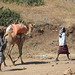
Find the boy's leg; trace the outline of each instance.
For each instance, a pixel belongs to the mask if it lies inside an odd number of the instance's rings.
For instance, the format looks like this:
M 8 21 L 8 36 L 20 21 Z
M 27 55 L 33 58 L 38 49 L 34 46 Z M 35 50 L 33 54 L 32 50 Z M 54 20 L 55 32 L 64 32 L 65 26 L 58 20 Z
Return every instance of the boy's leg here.
M 2 58 L 0 55 L 0 69 L 1 71 L 1 66 L 2 60 L 1 62 Z
M 1 66 L 2 60 L 1 62 L 2 57 L 0 57 L 0 72 L 1 70 Z
M 56 59 L 56 61 L 60 61 L 58 59 L 59 55 L 59 52 Z
M 2 64 L 4 61 L 4 66 L 7 66 L 5 62 L 5 57 L 3 52 L 2 59 Z
M 70 60 L 69 55 L 68 53 L 67 56 L 68 60 Z
M 0 72 L 1 70 L 1 63 L 0 65 Z

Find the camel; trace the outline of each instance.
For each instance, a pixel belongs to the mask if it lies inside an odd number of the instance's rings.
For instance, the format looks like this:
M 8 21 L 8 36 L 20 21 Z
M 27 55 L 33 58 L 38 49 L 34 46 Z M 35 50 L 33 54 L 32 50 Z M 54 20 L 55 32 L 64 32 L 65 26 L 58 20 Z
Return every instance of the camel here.
M 31 36 L 31 33 L 34 26 L 31 24 L 29 24 L 28 27 L 27 33 L 22 34 L 24 35 L 19 35 L 19 38 L 16 34 L 16 37 L 15 34 L 12 29 L 8 31 L 4 34 L 4 38 L 2 39 L 7 39 L 7 43 L 9 46 L 8 53 L 7 54 L 11 60 L 14 66 L 15 64 L 15 63 L 20 57 L 21 63 L 22 65 L 24 63 L 22 59 L 22 50 L 23 44 L 26 39 L 27 36 Z M 19 54 L 18 58 L 13 61 L 11 57 L 11 52 L 15 44 L 17 44 L 19 50 Z M 6 63 L 4 62 L 5 67 L 6 65 Z

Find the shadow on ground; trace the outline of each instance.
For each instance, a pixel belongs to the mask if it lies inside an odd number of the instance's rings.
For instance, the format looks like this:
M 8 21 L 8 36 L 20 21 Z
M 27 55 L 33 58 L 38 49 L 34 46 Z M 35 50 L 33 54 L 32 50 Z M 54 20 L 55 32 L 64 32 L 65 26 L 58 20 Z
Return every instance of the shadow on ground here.
M 13 69 L 5 70 L 6 71 L 19 71 L 26 70 L 26 68 L 15 68 L 17 69 Z
M 16 66 L 19 65 L 24 65 L 35 64 L 45 64 L 50 62 L 38 61 L 34 61 L 32 62 L 26 62 L 22 64 L 16 64 Z
M 73 61 L 75 61 L 75 59 L 70 59 Z

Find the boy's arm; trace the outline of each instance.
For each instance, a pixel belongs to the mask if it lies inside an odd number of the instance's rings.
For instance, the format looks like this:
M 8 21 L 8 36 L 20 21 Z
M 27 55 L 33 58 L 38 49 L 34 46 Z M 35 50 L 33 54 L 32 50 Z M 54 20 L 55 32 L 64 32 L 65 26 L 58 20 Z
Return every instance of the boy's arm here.
M 4 46 L 7 42 L 7 39 L 4 40 Z
M 6 38 L 3 42 L 3 39 L 1 39 L 1 40 L 1 46 L 5 45 L 7 42 Z
M 3 44 L 1 46 L 1 51 L 4 51 L 6 47 L 7 40 L 4 40 Z
M 1 46 L 5 45 L 4 44 L 3 39 L 0 38 L 1 42 Z

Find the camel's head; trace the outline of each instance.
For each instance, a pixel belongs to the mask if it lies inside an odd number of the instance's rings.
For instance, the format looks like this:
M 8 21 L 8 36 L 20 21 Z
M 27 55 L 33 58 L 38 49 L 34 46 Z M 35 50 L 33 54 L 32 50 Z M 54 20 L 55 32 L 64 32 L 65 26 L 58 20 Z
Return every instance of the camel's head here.
M 28 26 L 31 30 L 32 33 L 33 29 L 35 26 L 34 24 L 30 24 Z
M 27 35 L 32 38 L 32 32 L 35 26 L 35 25 L 30 23 L 29 25 L 28 23 L 28 31 L 26 35 Z

